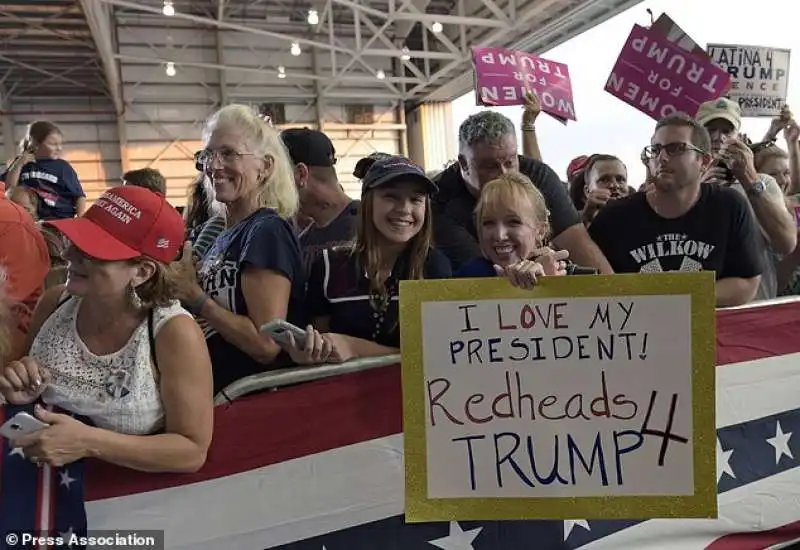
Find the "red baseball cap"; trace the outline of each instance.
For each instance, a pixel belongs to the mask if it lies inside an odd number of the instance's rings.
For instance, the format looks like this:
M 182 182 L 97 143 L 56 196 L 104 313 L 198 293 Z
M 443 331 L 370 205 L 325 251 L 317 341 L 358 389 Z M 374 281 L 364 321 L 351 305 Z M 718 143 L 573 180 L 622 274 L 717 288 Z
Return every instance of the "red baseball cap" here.
M 570 180 L 580 171 L 584 169 L 587 163 L 588 163 L 589 157 L 585 155 L 581 155 L 573 159 L 569 164 L 567 170 L 567 179 Z
M 80 251 L 93 258 L 106 261 L 121 261 L 146 256 L 163 263 L 169 263 L 175 260 L 183 244 L 184 230 L 183 219 L 176 209 L 170 205 L 162 195 L 141 187 L 131 186 L 122 186 L 107 191 L 79 218 L 44 222 L 60 230 Z

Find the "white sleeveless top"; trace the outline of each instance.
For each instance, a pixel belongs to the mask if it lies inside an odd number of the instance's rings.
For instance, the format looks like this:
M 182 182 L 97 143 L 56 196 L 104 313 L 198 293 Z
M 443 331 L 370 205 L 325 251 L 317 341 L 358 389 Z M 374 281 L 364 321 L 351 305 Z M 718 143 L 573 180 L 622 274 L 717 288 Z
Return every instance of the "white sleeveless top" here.
M 51 380 L 42 396 L 43 402 L 89 418 L 98 427 L 128 435 L 148 435 L 163 428 L 165 414 L 158 385 L 156 368 L 152 360 L 147 318 L 140 324 L 124 347 L 111 354 L 99 356 L 92 353 L 77 334 L 76 321 L 81 298 L 71 297 L 44 322 L 33 343 L 29 355 L 50 372 Z M 166 307 L 153 310 L 153 339 L 166 321 L 178 315 L 190 315 L 177 301 Z

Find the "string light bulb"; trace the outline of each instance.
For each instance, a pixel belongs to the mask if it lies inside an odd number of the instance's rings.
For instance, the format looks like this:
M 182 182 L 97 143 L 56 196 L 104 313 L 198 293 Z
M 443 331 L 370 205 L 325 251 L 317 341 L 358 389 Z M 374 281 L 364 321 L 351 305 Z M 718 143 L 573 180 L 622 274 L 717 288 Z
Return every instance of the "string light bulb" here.
M 173 16 L 175 15 L 175 11 L 173 3 L 171 0 L 165 0 L 163 4 L 162 11 L 162 13 L 166 16 Z
M 167 75 L 168 76 L 172 77 L 176 75 L 176 70 L 175 66 L 173 62 L 168 62 L 166 65 L 166 69 L 165 71 Z
M 307 18 L 308 24 L 313 25 L 317 25 L 319 22 L 319 15 L 316 9 L 310 9 L 308 12 L 308 16 Z
M 291 45 L 290 51 L 291 55 L 296 56 L 300 56 L 302 52 L 299 43 L 295 42 Z

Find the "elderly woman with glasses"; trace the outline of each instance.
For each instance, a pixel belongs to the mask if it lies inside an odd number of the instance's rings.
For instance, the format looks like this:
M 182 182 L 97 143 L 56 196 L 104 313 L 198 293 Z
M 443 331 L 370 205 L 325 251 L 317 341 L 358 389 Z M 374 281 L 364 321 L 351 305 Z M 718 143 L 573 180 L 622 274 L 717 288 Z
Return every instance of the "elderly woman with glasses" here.
M 305 283 L 301 249 L 291 221 L 297 210 L 299 201 L 289 158 L 277 132 L 247 106 L 229 105 L 216 112 L 207 122 L 204 134 L 205 147 L 196 157 L 196 161 L 212 183 L 217 200 L 227 207 L 227 225 L 199 262 L 187 243 L 180 265 L 182 302 L 197 316 L 204 331 L 213 366 L 215 393 L 240 378 L 287 364 L 288 358 L 273 340 L 260 332 L 260 327 L 269 321 L 279 318 L 303 326 L 305 320 L 301 311 Z

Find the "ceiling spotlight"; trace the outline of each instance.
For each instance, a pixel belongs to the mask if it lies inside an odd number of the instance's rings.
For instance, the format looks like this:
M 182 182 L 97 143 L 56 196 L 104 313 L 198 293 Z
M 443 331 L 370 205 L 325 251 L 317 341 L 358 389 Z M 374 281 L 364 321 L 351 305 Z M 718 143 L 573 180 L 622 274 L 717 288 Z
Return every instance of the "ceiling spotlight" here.
M 308 24 L 313 25 L 317 25 L 319 22 L 319 16 L 317 10 L 311 8 L 308 12 L 308 16 L 307 18 Z
M 163 4 L 162 13 L 166 16 L 173 16 L 175 15 L 175 11 L 173 3 L 171 0 L 165 0 Z
M 409 61 L 411 57 L 410 55 L 410 51 L 408 47 L 403 47 L 401 51 L 402 51 L 400 58 L 403 61 Z
M 295 42 L 291 45 L 290 51 L 291 55 L 295 56 L 299 56 L 302 52 L 299 43 Z
M 171 77 L 176 75 L 176 71 L 175 66 L 173 62 L 168 62 L 166 65 L 166 74 Z
M 279 66 L 278 69 L 278 75 L 277 75 L 279 79 L 283 79 L 286 78 L 285 67 L 283 66 Z
M 443 28 L 441 23 L 437 21 L 432 24 L 431 29 L 432 32 L 437 34 L 442 32 Z
M 376 77 L 380 80 L 381 80 L 385 79 L 385 75 L 386 76 L 383 70 L 378 70 L 376 74 Z

